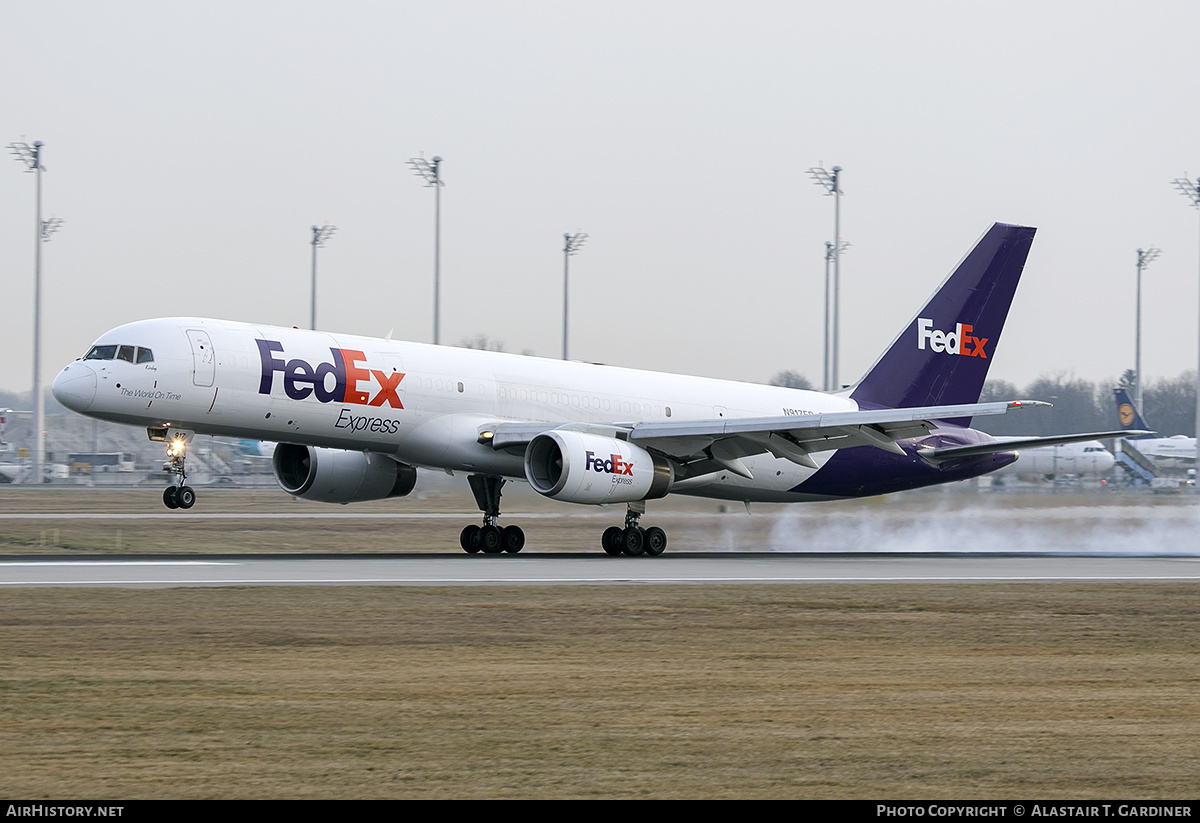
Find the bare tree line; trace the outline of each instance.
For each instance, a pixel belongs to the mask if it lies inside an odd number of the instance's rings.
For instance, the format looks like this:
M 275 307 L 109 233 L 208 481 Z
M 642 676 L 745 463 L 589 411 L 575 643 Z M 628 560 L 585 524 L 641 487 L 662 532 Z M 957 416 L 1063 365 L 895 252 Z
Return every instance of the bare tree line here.
M 1124 387 L 1133 395 L 1133 373 L 1130 369 L 1119 379 L 1095 382 L 1075 377 L 1068 372 L 1041 376 L 1023 388 L 1004 380 L 987 381 L 982 392 L 981 402 L 1018 399 L 1040 400 L 1052 403 L 1053 408 L 976 419 L 972 426 L 995 435 L 1036 436 L 1077 432 L 1120 429 L 1113 394 L 1113 387 Z M 1177 377 L 1148 380 L 1143 390 L 1144 404 L 1143 415 L 1151 427 L 1164 436 L 1195 435 L 1196 395 L 1196 372 L 1187 371 Z M 812 388 L 810 381 L 796 371 L 783 371 L 771 378 L 770 384 L 794 388 Z

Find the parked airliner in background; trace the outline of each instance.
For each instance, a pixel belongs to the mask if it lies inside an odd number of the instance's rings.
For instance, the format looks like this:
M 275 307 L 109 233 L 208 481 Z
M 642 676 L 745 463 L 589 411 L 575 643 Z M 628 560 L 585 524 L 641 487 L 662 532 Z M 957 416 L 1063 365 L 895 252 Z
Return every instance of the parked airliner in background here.
M 0 483 L 9 483 L 16 482 L 23 472 L 23 468 L 19 463 L 9 462 L 9 447 L 4 438 L 4 434 L 12 409 L 0 408 Z
M 1197 454 L 1197 438 L 1178 435 L 1167 437 L 1154 437 L 1152 432 L 1129 437 L 1138 451 L 1161 466 L 1168 468 L 1190 468 L 1195 465 Z M 1121 425 L 1138 429 L 1150 429 L 1124 388 L 1114 388 L 1114 398 L 1117 408 L 1117 415 Z
M 997 223 L 980 240 L 857 385 L 832 394 L 533 357 L 200 318 L 167 318 L 128 323 L 103 334 L 83 357 L 62 370 L 52 385 L 57 400 L 72 410 L 103 419 L 146 427 L 151 438 L 169 443 L 166 469 L 179 479 L 163 493 L 167 507 L 191 508 L 196 498 L 184 471 L 186 443 L 197 433 L 274 441 L 273 470 L 283 491 L 302 498 L 339 504 L 407 495 L 417 482 L 417 467 L 466 474 L 484 521 L 462 529 L 460 544 L 467 552 L 517 552 L 526 542 L 519 526 L 499 527 L 501 488 L 508 479 L 522 479 L 547 498 L 582 504 L 627 504 L 624 523 L 606 529 L 600 543 L 608 554 L 660 554 L 668 541 L 662 528 L 639 526 L 648 501 L 673 492 L 740 501 L 814 501 L 874 495 L 974 477 L 1016 461 L 1018 447 L 1096 439 L 1099 433 L 1003 442 L 968 427 L 972 417 L 1048 403 L 977 402 L 1036 230 Z
M 1000 470 L 999 475 L 1017 475 L 1027 477 L 1057 478 L 1061 476 L 1094 477 L 1102 476 L 1115 466 L 1115 457 L 1100 441 L 1090 440 L 1053 446 L 1021 449 L 1019 461 Z M 997 437 L 997 441 L 1004 442 L 1022 439 L 1010 437 Z

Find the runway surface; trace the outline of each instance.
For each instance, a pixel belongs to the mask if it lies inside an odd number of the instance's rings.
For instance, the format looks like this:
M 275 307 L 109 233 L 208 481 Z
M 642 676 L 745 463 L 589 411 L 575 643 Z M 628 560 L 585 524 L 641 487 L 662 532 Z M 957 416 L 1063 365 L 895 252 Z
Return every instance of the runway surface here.
M 738 554 L 677 554 L 651 558 L 614 558 L 601 555 L 542 554 L 487 556 L 434 554 L 395 556 L 193 556 L 84 559 L 47 556 L 0 558 L 0 588 L 33 587 L 177 587 L 291 585 L 548 585 L 888 583 L 1137 582 L 1200 581 L 1200 557 L 1150 557 L 1021 555 L 839 554 L 835 555 L 742 553 Z

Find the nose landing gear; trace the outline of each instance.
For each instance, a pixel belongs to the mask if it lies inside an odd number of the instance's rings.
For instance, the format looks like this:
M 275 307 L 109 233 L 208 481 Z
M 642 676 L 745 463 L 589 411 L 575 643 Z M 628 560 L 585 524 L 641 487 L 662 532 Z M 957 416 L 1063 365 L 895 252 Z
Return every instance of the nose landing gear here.
M 167 450 L 168 461 L 163 464 L 164 471 L 177 476 L 176 485 L 168 486 L 163 493 L 163 501 L 165 506 L 170 509 L 190 509 L 196 502 L 196 493 L 191 487 L 186 485 L 186 477 L 185 462 L 187 445 L 191 438 L 191 432 L 186 433 L 176 433 L 170 441 Z

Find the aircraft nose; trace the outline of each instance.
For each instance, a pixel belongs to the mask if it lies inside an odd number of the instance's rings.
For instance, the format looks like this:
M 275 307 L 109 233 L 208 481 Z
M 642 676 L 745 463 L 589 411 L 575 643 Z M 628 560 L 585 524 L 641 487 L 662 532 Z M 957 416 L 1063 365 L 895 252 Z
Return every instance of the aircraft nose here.
M 60 372 L 53 382 L 52 387 L 53 395 L 59 403 L 75 412 L 84 412 L 89 409 L 95 399 L 97 384 L 96 373 L 88 366 L 77 362 L 69 365 Z

